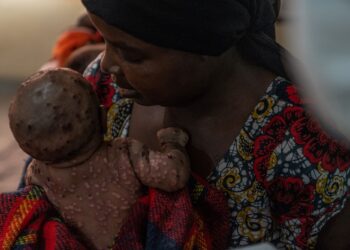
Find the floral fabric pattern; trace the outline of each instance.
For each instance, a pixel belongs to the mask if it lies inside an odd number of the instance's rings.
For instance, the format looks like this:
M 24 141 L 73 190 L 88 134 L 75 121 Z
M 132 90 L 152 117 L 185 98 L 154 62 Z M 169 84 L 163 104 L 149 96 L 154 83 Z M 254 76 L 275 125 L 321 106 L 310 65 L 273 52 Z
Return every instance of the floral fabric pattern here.
M 208 181 L 226 194 L 231 212 L 231 226 L 232 232 L 231 247 L 237 247 L 265 241 L 271 242 L 279 249 L 313 249 L 318 234 L 327 221 L 339 212 L 343 207 L 349 193 L 350 179 L 350 152 L 343 146 L 329 137 L 307 113 L 295 87 L 287 80 L 277 77 L 270 85 L 266 92 L 254 109 L 237 137 L 233 139 L 232 143 L 224 157 L 208 177 Z M 110 134 L 110 138 L 117 136 L 127 136 L 130 115 L 132 108 L 132 102 L 121 99 L 118 93 L 118 86 L 112 82 L 100 85 L 95 83 L 99 81 L 99 57 L 86 71 L 85 75 L 93 84 L 103 103 L 114 111 L 109 112 L 113 118 L 109 118 L 109 130 L 114 132 Z

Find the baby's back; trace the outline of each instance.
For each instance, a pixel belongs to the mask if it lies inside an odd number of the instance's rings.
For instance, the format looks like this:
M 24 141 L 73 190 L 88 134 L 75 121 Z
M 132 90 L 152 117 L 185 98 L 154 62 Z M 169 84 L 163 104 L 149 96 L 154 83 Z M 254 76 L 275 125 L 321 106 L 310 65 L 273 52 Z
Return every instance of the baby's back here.
M 35 160 L 30 165 L 27 176 L 27 183 L 41 186 L 45 191 L 48 198 L 55 206 L 65 221 L 83 235 L 89 243 L 94 244 L 98 249 L 105 248 L 113 243 L 113 240 L 117 235 L 124 220 L 127 216 L 132 206 L 136 201 L 140 194 L 141 185 L 136 176 L 128 159 L 128 152 L 127 145 L 119 142 L 113 141 L 109 143 L 103 143 L 99 149 L 86 161 L 77 165 L 61 168 Z

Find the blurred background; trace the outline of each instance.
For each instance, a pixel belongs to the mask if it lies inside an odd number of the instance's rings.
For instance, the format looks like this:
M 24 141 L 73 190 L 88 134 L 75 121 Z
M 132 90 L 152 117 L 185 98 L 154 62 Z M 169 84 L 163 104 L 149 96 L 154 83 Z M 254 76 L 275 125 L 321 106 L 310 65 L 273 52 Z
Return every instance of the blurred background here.
M 19 83 L 39 68 L 50 59 L 52 47 L 59 35 L 66 29 L 75 23 L 84 10 L 79 0 L 0 0 L 0 32 L 1 36 L 0 43 L 0 192 L 5 192 L 15 190 L 18 184 L 20 176 L 26 156 L 18 147 L 13 138 L 8 126 L 7 112 L 10 100 L 14 93 Z M 281 11 L 279 21 L 277 24 L 277 39 L 283 46 L 287 46 L 287 49 L 291 49 L 286 42 L 285 32 L 288 32 L 289 28 L 293 21 L 287 1 L 282 0 Z
M 0 32 L 1 36 L 0 43 L 0 192 L 4 192 L 14 190 L 17 186 L 19 181 L 19 177 L 26 158 L 25 154 L 19 149 L 13 138 L 8 126 L 7 112 L 9 103 L 19 83 L 28 76 L 33 73 L 50 58 L 52 47 L 58 36 L 62 31 L 76 22 L 78 16 L 83 13 L 83 8 L 79 0 L 0 0 Z

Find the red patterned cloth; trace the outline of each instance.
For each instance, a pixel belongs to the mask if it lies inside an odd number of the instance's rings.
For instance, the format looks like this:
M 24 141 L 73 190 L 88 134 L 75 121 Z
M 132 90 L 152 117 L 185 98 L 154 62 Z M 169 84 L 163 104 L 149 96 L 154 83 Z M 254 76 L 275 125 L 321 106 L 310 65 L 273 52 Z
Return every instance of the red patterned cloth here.
M 135 205 L 115 241 L 114 250 L 129 249 L 180 249 L 197 249 L 201 250 L 212 249 L 226 249 L 229 241 L 229 214 L 225 196 L 206 182 L 198 177 L 193 177 L 189 183 L 188 188 L 172 193 L 163 192 L 155 189 L 149 189 L 148 194 L 142 197 Z M 29 186 L 14 193 L 0 194 L 0 250 L 11 249 L 25 250 L 30 249 L 63 250 L 78 250 L 89 249 L 89 246 L 84 246 L 77 236 L 64 224 L 53 207 L 47 200 L 43 190 L 36 186 Z
M 22 250 L 37 249 L 56 250 L 73 249 L 77 250 L 81 249 L 85 249 L 83 245 L 77 241 L 76 237 L 70 233 L 66 225 L 64 225 L 57 215 L 51 204 L 47 200 L 42 188 L 35 186 L 29 186 L 14 193 L 0 194 L 0 249 L 5 250 L 9 249 Z
M 209 249 L 217 250 L 222 249 L 227 249 L 230 235 L 229 224 L 229 211 L 227 205 L 227 201 L 224 195 L 216 189 L 208 185 L 208 183 L 198 177 L 191 178 L 188 188 L 174 193 L 163 192 L 155 189 L 150 189 L 148 195 L 142 198 L 134 208 L 119 235 L 116 242 L 115 250 L 130 249 L 183 249 L 187 250 L 194 249 L 202 250 Z M 134 225 L 140 225 L 138 228 Z

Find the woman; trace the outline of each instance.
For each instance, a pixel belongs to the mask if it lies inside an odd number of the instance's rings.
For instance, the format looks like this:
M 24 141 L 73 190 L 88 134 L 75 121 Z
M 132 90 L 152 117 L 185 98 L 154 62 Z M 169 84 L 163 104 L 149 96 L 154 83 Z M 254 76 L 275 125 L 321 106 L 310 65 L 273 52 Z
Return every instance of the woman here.
M 320 231 L 329 220 L 342 210 L 349 191 L 349 172 L 350 154 L 345 148 L 328 137 L 305 111 L 305 104 L 299 97 L 295 87 L 288 79 L 281 61 L 282 50 L 274 40 L 274 16 L 271 4 L 268 0 L 152 0 L 147 1 L 127 0 L 82 0 L 92 20 L 106 42 L 105 52 L 86 69 L 85 76 L 93 83 L 103 105 L 109 109 L 106 140 L 119 136 L 130 136 L 157 150 L 156 131 L 164 127 L 175 126 L 186 130 L 191 138 L 188 150 L 194 175 L 204 177 L 213 186 L 225 193 L 230 211 L 230 247 L 238 247 L 265 241 L 271 242 L 279 249 L 306 249 L 314 247 Z M 5 247 L 41 244 L 51 246 L 55 245 L 71 249 L 85 249 L 57 216 L 56 212 L 43 196 L 39 188 L 27 188 L 15 194 L 1 194 L 0 221 L 7 227 L 1 227 L 0 245 Z M 210 232 L 222 246 L 227 243 L 219 237 L 226 231 L 225 207 L 219 206 L 221 213 L 215 215 L 197 202 L 195 196 L 191 196 L 192 200 L 186 204 L 191 216 L 193 202 L 210 216 Z M 130 236 L 141 235 L 129 230 L 144 231 L 138 219 L 126 224 L 123 238 L 130 242 Z M 219 192 L 207 189 L 208 205 L 226 203 Z M 177 212 L 186 223 L 187 214 L 173 207 L 173 198 L 163 204 L 166 213 Z M 148 235 L 127 249 L 143 249 L 142 241 L 152 242 L 153 238 Z M 150 205 L 143 200 L 136 208 L 142 214 L 146 207 L 163 202 L 163 197 Z M 181 221 L 175 215 L 165 229 Z M 161 244 L 161 249 L 179 249 Z M 157 249 L 152 244 L 148 244 L 148 249 Z M 324 238 L 329 243 L 327 230 Z M 163 242 L 164 238 L 157 238 L 158 242 Z M 22 210 L 22 203 L 28 209 Z M 35 231 L 39 238 L 33 237 Z M 150 228 L 154 233 L 157 228 Z
M 294 85 L 289 82 L 281 61 L 282 50 L 274 40 L 274 12 L 268 0 L 236 0 L 176 1 L 156 0 L 150 1 L 82 0 L 93 22 L 106 41 L 106 47 L 103 56 L 97 59 L 86 72 L 87 78 L 94 82 L 104 104 L 111 107 L 109 137 L 129 135 L 157 149 L 155 133 L 159 128 L 170 126 L 181 127 L 190 134 L 191 140 L 188 148 L 193 172 L 205 178 L 212 184 L 226 193 L 231 211 L 231 236 L 230 246 L 237 247 L 264 241 L 273 242 L 278 248 L 299 249 L 312 248 L 316 242 L 317 236 L 325 223 L 342 209 L 349 191 L 349 151 L 326 135 L 307 113 Z M 113 125 L 116 113 L 125 118 Z M 108 83 L 107 79 L 109 74 L 118 85 Z M 130 104 L 123 105 L 126 97 Z

